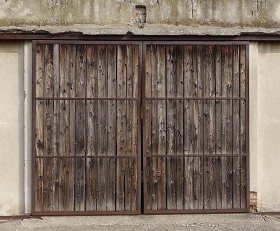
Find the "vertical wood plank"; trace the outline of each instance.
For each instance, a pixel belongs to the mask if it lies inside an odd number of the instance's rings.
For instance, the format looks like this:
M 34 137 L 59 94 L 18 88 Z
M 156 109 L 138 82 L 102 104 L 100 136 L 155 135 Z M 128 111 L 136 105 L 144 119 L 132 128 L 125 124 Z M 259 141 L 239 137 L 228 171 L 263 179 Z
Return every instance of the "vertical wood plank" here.
M 240 75 L 240 97 L 246 97 L 246 77 L 247 79 L 246 73 L 246 69 L 249 67 L 246 67 L 246 47 L 245 45 L 241 45 L 240 48 L 240 71 L 239 69 Z
M 248 208 L 247 205 L 247 169 L 246 171 L 247 165 L 247 161 L 248 161 L 247 157 L 241 157 L 240 160 L 240 166 L 241 172 L 240 170 L 241 178 L 241 204 L 241 208 L 244 209 Z
M 75 156 L 76 154 L 75 136 L 76 132 L 75 129 L 76 119 L 75 100 L 69 100 L 69 120 L 67 132 L 66 138 L 67 136 L 66 144 L 68 144 L 69 148 L 69 155 L 71 156 Z M 75 98 L 76 86 L 76 46 L 70 45 L 69 48 L 69 63 L 66 65 L 69 65 L 68 82 L 67 97 Z M 74 210 L 75 185 L 74 181 L 75 177 L 75 160 L 73 159 L 68 159 L 67 161 L 69 165 L 69 197 L 71 198 L 69 204 L 71 210 Z
M 222 103 L 222 154 L 232 154 L 232 100 L 223 100 Z M 230 46 L 224 46 L 222 52 L 224 64 L 223 70 L 222 83 L 222 97 L 232 97 L 232 50 Z M 222 164 L 223 170 L 223 208 L 232 208 L 232 157 L 226 157 L 228 158 L 223 158 L 224 162 Z
M 132 138 L 131 136 L 132 142 L 131 155 L 134 156 L 138 156 L 139 158 L 139 137 L 140 133 L 139 122 L 140 124 L 139 117 L 139 106 L 140 102 L 138 101 L 133 101 L 132 108 Z M 137 201 L 141 199 L 139 198 L 138 197 L 138 180 L 139 180 L 137 175 L 138 171 L 138 163 L 136 159 L 132 159 L 131 162 L 131 183 L 132 181 L 131 188 L 131 193 L 132 197 L 131 202 L 131 210 L 135 211 L 136 210 L 138 209 Z M 133 99 L 140 98 L 139 91 L 139 47 L 138 45 L 134 45 L 133 50 L 133 67 L 132 79 L 133 91 L 132 95 Z
M 60 132 L 59 135 L 59 155 L 64 156 L 74 155 L 74 140 L 73 136 L 75 133 L 73 130 L 74 123 L 72 126 L 72 124 L 75 120 L 74 111 L 74 107 L 73 103 L 68 100 L 59 100 L 59 122 L 60 120 L 59 127 Z M 59 211 L 74 211 L 74 184 L 73 180 L 74 176 L 74 159 L 61 158 L 59 161 L 59 182 L 60 186 L 59 191 Z M 67 45 L 61 45 L 59 51 L 59 86 L 60 84 L 59 93 L 59 97 L 64 98 L 70 97 L 70 96 L 74 97 L 74 89 L 73 84 L 74 79 L 70 69 L 70 58 L 72 54 L 71 50 L 71 46 Z
M 152 154 L 151 131 L 151 101 L 149 100 L 145 100 L 145 111 L 144 132 L 145 138 L 144 136 L 145 141 L 144 146 L 146 155 L 150 155 Z M 146 185 L 143 187 L 146 187 L 145 192 L 147 193 L 144 195 L 144 199 L 146 202 L 146 209 L 151 211 L 152 207 L 152 189 L 153 181 L 152 162 L 151 158 L 146 158 L 145 163 L 146 161 L 145 170 L 144 168 L 145 172 L 146 181 L 145 179 Z M 145 57 L 146 57 L 145 68 L 145 97 L 150 99 L 151 95 L 152 78 L 151 59 L 151 45 L 147 45 Z
M 214 100 L 205 100 L 204 103 L 204 147 L 204 155 L 211 154 L 215 154 L 215 104 Z M 215 178 L 214 174 L 215 158 L 209 157 L 204 159 L 204 209 L 216 209 L 216 194 L 214 190 L 215 186 Z M 204 66 L 205 72 L 204 70 L 205 75 L 204 88 L 204 96 L 206 97 L 215 98 L 215 77 L 214 75 L 215 71 L 213 63 L 214 61 L 214 46 L 207 46 L 205 59 Z
M 157 209 L 166 209 L 166 158 L 157 158 L 157 170 L 156 174 L 157 180 Z M 157 103 L 158 119 L 157 117 L 158 131 L 158 146 L 157 150 L 159 155 L 166 155 L 166 100 L 158 100 Z M 157 97 L 164 98 L 166 93 L 166 80 L 165 71 L 166 67 L 165 66 L 166 60 L 165 45 L 159 45 L 157 53 L 157 85 Z
M 240 148 L 241 154 L 248 154 L 246 150 L 247 149 L 246 142 L 246 108 L 247 106 L 245 100 L 241 100 L 240 103 Z M 249 67 L 246 67 L 246 46 L 240 46 L 240 96 L 245 98 L 246 94 L 246 78 L 248 78 L 246 75 L 246 69 Z M 242 157 L 240 161 L 241 161 L 240 166 L 241 164 L 241 207 L 243 208 L 247 208 L 247 176 L 246 174 L 247 164 L 246 162 L 248 161 L 246 157 Z
M 44 154 L 44 149 L 43 151 L 44 145 L 44 134 L 43 130 L 44 122 L 44 104 L 42 100 L 41 101 L 37 100 L 36 113 L 36 124 L 35 134 L 36 144 L 35 148 L 36 156 L 43 156 Z M 45 46 L 43 45 L 37 45 L 36 50 L 36 96 L 38 97 L 43 96 L 44 92 L 44 88 L 45 82 L 44 84 L 45 66 Z
M 85 124 L 85 116 L 86 112 L 85 107 L 85 100 L 76 100 L 75 104 L 76 108 L 76 116 L 75 137 L 76 143 L 75 147 L 75 151 L 77 156 L 85 156 L 86 151 Z M 76 56 L 76 97 L 81 98 L 86 96 L 86 45 L 77 45 Z M 75 175 L 76 173 L 75 182 L 75 211 L 85 211 L 85 158 L 76 158 L 76 164 Z
M 176 106 L 177 114 L 175 140 L 176 138 L 176 154 L 179 155 L 183 155 L 184 151 L 183 133 L 185 132 L 183 131 L 184 125 L 184 121 L 183 116 L 184 104 L 183 100 L 176 100 Z M 176 182 L 177 180 L 176 191 L 177 195 L 176 202 L 176 209 L 181 210 L 184 208 L 184 158 L 182 157 L 177 157 L 176 159 L 177 163 L 176 168 Z M 184 96 L 184 85 L 183 62 L 183 46 L 176 46 L 176 72 L 177 76 L 176 85 L 176 97 L 181 98 L 185 97 Z
M 194 164 L 193 162 L 194 167 L 193 171 L 194 181 L 194 190 L 193 197 L 194 205 L 194 209 L 203 209 L 203 158 L 194 158 Z M 197 118 L 197 143 L 196 154 L 202 155 L 204 154 L 203 141 L 203 100 L 195 100 L 194 105 L 194 118 Z M 204 72 L 203 65 L 205 53 L 204 55 L 204 46 L 197 46 L 194 55 L 193 60 L 194 58 L 194 63 L 197 67 L 197 80 L 196 97 L 203 97 L 203 90 Z
M 98 137 L 97 130 L 97 124 L 98 104 L 96 100 L 88 100 L 86 103 L 87 119 L 86 117 L 87 123 L 87 143 L 86 141 L 87 146 L 86 151 L 87 149 L 87 155 L 97 156 Z M 97 211 L 97 180 L 98 176 L 97 171 L 97 162 L 98 162 L 96 158 L 87 158 L 86 161 L 86 211 Z M 92 98 L 96 98 L 98 90 L 98 72 L 97 74 L 98 66 L 98 60 L 97 45 L 88 45 L 87 48 L 87 85 L 86 83 L 87 89 L 87 97 Z
M 222 123 L 221 128 L 222 126 L 221 143 L 221 153 L 225 155 L 227 148 L 226 143 L 226 139 L 227 111 L 227 102 L 229 101 L 222 100 L 221 103 L 221 118 Z M 228 47 L 224 46 L 222 46 L 222 52 L 221 56 L 222 66 L 222 73 L 221 92 L 221 96 L 226 98 L 227 94 L 227 83 L 226 66 L 227 68 L 226 58 Z M 222 158 L 221 169 L 222 167 L 221 173 L 222 171 L 222 209 L 226 209 L 227 207 L 227 173 L 226 158 Z
M 60 137 L 59 139 L 60 132 L 59 134 L 60 127 L 59 129 L 60 123 L 60 112 L 59 114 L 60 108 L 60 103 L 58 100 L 54 100 L 53 105 L 53 123 L 52 128 L 53 126 L 53 151 L 52 155 L 56 156 L 60 156 L 59 149 L 59 143 Z M 53 97 L 55 98 L 59 97 L 60 93 L 59 94 L 60 88 L 60 82 L 59 65 L 60 67 L 59 58 L 59 53 L 60 53 L 58 44 L 54 44 L 53 49 L 53 79 L 54 83 L 53 90 Z M 58 159 L 55 159 L 53 165 L 53 171 L 55 180 L 55 184 L 53 188 L 54 201 L 57 203 L 56 210 L 59 210 L 59 163 Z
M 176 97 L 176 80 L 177 82 L 176 73 L 176 53 L 175 46 L 169 45 L 166 48 L 166 58 L 167 56 L 166 64 L 166 68 L 167 90 L 167 96 L 172 98 Z M 174 156 L 176 155 L 176 141 L 175 130 L 177 117 L 176 119 L 176 104 L 175 100 L 167 100 L 167 155 Z M 176 209 L 176 158 L 172 157 L 168 157 L 167 160 L 167 209 Z
M 44 170 L 44 196 L 43 194 L 44 200 L 44 211 L 58 210 L 58 201 L 55 201 L 55 196 L 54 194 L 56 185 L 55 183 L 56 179 L 55 175 L 57 166 L 53 159 L 46 159 L 44 165 L 45 163 Z M 45 156 L 49 156 L 53 154 L 53 100 L 45 100 L 44 103 L 44 129 L 43 127 L 44 132 Z M 53 68 L 53 45 L 47 45 L 45 48 L 45 65 L 44 63 L 45 69 L 45 78 L 44 93 L 44 97 L 53 97 L 53 93 L 54 89 L 53 86 L 54 78 L 53 80 L 54 75 Z
M 116 134 L 116 129 L 117 123 L 116 119 L 117 115 L 117 102 L 114 100 L 110 100 L 108 103 L 108 156 L 116 156 L 116 141 L 117 143 Z M 116 98 L 117 96 L 116 92 L 117 88 L 116 81 L 117 83 L 116 66 L 117 62 L 116 57 L 116 45 L 111 45 L 107 47 L 108 73 L 108 98 Z M 116 196 L 115 188 L 116 180 L 115 170 L 116 166 L 116 159 L 109 159 L 109 164 L 107 184 L 107 200 L 106 202 L 107 206 L 107 210 L 113 211 L 115 210 Z
M 98 147 L 97 154 L 101 156 L 107 156 L 108 152 L 107 148 L 108 140 L 107 124 L 108 104 L 108 100 L 98 100 L 98 106 L 97 125 L 98 143 Z M 98 165 L 98 183 L 97 206 L 97 211 L 106 211 L 107 188 L 106 181 L 108 177 L 108 172 L 107 168 L 108 166 L 108 159 L 102 158 L 97 159 Z M 107 66 L 106 45 L 98 45 L 98 89 L 97 94 L 98 98 L 105 98 L 108 96 L 107 81 Z
M 41 101 L 36 101 L 36 111 L 35 134 L 35 156 L 44 156 L 44 132 L 43 128 L 44 124 L 44 103 L 41 99 Z M 43 96 L 44 92 L 44 76 L 45 66 L 44 68 L 45 62 L 45 49 L 44 45 L 36 45 L 36 56 L 35 60 L 36 64 L 36 74 L 35 78 L 36 84 L 36 96 Z M 42 161 L 36 159 L 35 162 L 36 171 L 35 180 L 35 211 L 43 211 L 43 189 L 44 191 L 43 178 L 44 174 L 43 165 Z
M 184 103 L 184 153 L 186 156 L 189 154 L 197 154 L 197 129 L 198 123 L 197 125 L 198 117 L 194 118 L 194 100 L 185 100 Z M 196 60 L 193 60 L 193 52 L 194 46 L 190 45 L 186 45 L 188 46 L 184 46 L 184 97 L 188 98 L 189 97 L 196 97 L 197 77 L 197 71 Z M 185 174 L 184 193 L 184 209 L 193 209 L 193 157 L 187 157 L 185 160 L 185 168 L 184 176 Z
M 133 82 L 134 78 L 133 73 L 133 54 L 134 50 L 132 45 L 127 45 L 126 52 L 126 90 L 126 97 L 131 99 L 133 96 Z M 132 184 L 133 170 L 132 166 L 133 160 L 131 159 L 127 159 L 126 161 L 125 178 L 125 210 L 130 211 L 132 210 Z M 127 127 L 126 136 L 127 143 L 125 144 L 127 145 L 126 150 L 126 155 L 131 157 L 132 153 L 132 138 L 133 116 L 133 103 L 135 103 L 131 100 L 128 100 L 125 102 L 126 106 L 126 118 L 127 116 L 126 123 Z
M 69 59 L 69 63 L 66 65 L 69 65 L 68 79 L 66 93 L 67 91 L 66 96 L 69 97 L 74 98 L 76 93 L 76 55 L 77 51 L 76 50 L 76 46 L 71 45 L 67 48 L 69 49 L 68 53 Z M 69 124 L 67 138 L 66 144 L 67 142 L 69 146 L 69 155 L 74 156 L 75 156 L 76 152 L 75 151 L 75 124 L 76 120 L 75 115 L 75 100 L 69 100 Z M 73 177 L 73 173 L 71 173 L 72 175 Z
M 69 201 L 70 203 L 68 191 L 69 179 L 66 173 L 69 167 L 66 159 L 62 157 L 59 161 L 59 211 L 67 211 L 69 207 L 68 206 Z M 68 149 L 68 144 L 66 144 L 66 137 L 67 121 L 68 116 L 66 113 L 66 109 L 65 100 L 60 100 L 59 103 L 59 156 L 65 156 L 69 154 Z M 67 67 L 68 69 L 67 62 L 67 46 L 60 46 L 59 49 L 59 93 L 58 97 L 65 97 L 67 82 Z
M 233 154 L 239 154 L 240 152 L 240 130 L 239 132 L 240 126 L 240 101 L 238 100 L 233 100 L 233 132 L 232 136 L 233 142 Z M 240 179 L 240 159 L 238 158 L 233 158 L 233 208 L 236 209 L 240 209 L 241 197 L 240 199 L 241 194 Z M 240 93 L 240 80 L 239 69 L 240 65 L 239 58 L 240 55 L 239 50 L 239 46 L 233 46 L 233 97 L 239 97 Z
M 118 100 L 117 105 L 117 156 L 126 156 L 127 152 L 126 148 L 127 148 L 126 132 L 127 128 L 126 123 L 127 123 L 126 118 L 126 100 Z M 126 73 L 126 45 L 118 45 L 117 50 L 117 98 L 126 98 L 126 80 L 127 82 Z M 117 178 L 116 176 L 117 181 L 116 190 L 117 190 L 116 195 L 116 211 L 123 211 L 125 208 L 125 167 L 126 159 L 121 158 L 117 160 Z
M 37 44 L 36 47 L 36 54 L 35 58 L 36 72 L 35 78 L 36 90 L 36 97 L 43 97 L 44 93 L 45 83 L 45 53 L 46 45 L 42 44 Z
M 151 137 L 152 155 L 158 155 L 159 132 L 159 128 L 158 119 L 159 116 L 158 111 L 158 100 L 152 100 L 151 103 L 151 113 L 152 117 L 151 126 Z M 152 89 L 151 97 L 153 98 L 157 98 L 158 96 L 158 74 L 157 70 L 158 62 L 157 58 L 158 50 L 158 46 L 156 45 L 152 45 L 151 48 L 151 91 Z M 151 158 L 152 163 L 151 161 L 152 183 L 152 190 L 151 194 L 152 200 L 152 206 L 151 206 L 153 210 L 157 210 L 158 204 L 158 191 L 157 170 L 157 158 Z
M 220 100 L 216 100 L 215 110 L 216 118 L 216 123 L 215 121 L 216 127 L 215 141 L 216 143 L 215 154 L 222 154 L 222 122 L 221 124 L 222 118 L 222 101 Z M 216 97 L 218 98 L 222 97 L 222 59 L 221 55 L 222 53 L 221 46 L 215 46 L 215 62 L 216 90 Z M 216 158 L 215 170 L 216 168 L 215 174 L 217 181 L 216 185 L 217 199 L 217 209 L 221 209 L 222 207 L 222 158 L 217 157 L 219 158 Z

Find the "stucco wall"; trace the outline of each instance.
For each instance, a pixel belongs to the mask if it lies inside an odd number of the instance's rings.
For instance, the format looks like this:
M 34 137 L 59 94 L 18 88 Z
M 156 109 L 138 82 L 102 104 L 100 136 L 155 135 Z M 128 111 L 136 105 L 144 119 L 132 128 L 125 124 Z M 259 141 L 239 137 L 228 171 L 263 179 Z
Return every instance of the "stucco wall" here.
M 0 49 L 0 149 L 0 215 L 14 215 L 27 213 L 31 213 L 31 102 L 31 71 L 32 67 L 31 58 L 31 42 L 19 43 L 14 43 L 0 42 Z M 280 211 L 280 185 L 279 181 L 280 171 L 279 165 L 280 161 L 280 109 L 279 105 L 280 91 L 279 92 L 280 80 L 279 76 L 280 70 L 280 43 L 250 43 L 250 190 L 258 192 L 258 211 Z
M 213 34 L 217 35 L 224 34 L 239 34 L 243 32 L 250 32 L 279 33 L 280 21 L 280 2 L 277 0 L 206 0 L 105 0 L 46 0 L 42 1 L 26 0 L 0 0 L 0 30 L 12 30 L 17 29 L 31 31 L 42 30 L 49 31 L 53 33 L 69 31 L 81 32 L 87 34 L 125 34 L 129 31 L 135 34 Z M 141 5 L 146 6 L 146 24 L 139 27 L 136 5 Z
M 280 105 L 279 101 L 280 97 L 280 44 L 278 43 L 271 44 L 267 43 L 259 43 L 258 65 L 258 103 L 257 107 L 258 121 L 257 142 L 253 145 L 257 145 L 258 153 L 258 209 L 261 211 L 280 211 L 280 166 L 279 168 L 280 160 Z
M 258 60 L 258 43 L 250 43 L 249 50 L 249 118 L 250 116 L 249 125 L 249 131 L 250 155 L 250 191 L 257 192 L 258 188 L 258 177 L 257 179 L 258 171 L 258 146 L 256 145 L 258 140 L 258 115 L 257 111 L 258 107 L 258 65 L 257 66 Z
M 0 216 L 24 214 L 26 212 L 30 212 L 31 198 L 31 44 L 20 42 L 16 43 L 6 42 L 1 42 L 0 45 L 0 121 Z
M 22 100 L 23 76 L 23 48 L 21 43 L 15 44 L 10 43 L 6 44 L 0 43 L 0 97 L 1 101 L 0 106 L 0 161 L 1 165 L 0 170 L 0 188 L 1 186 L 0 195 L 0 214 L 8 215 L 11 214 L 18 214 L 22 212 L 23 208 L 21 201 L 24 201 L 22 197 L 23 192 L 20 188 L 23 181 L 21 169 L 23 164 L 21 156 L 23 152 L 19 149 L 22 144 L 21 138 L 23 131 L 23 104 Z

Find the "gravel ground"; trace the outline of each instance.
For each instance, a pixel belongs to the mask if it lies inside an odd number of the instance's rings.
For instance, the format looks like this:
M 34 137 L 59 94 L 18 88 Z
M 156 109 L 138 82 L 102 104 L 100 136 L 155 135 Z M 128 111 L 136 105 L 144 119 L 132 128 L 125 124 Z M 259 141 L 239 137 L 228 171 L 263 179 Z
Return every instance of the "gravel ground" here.
M 49 230 L 56 231 L 74 231 L 81 230 L 85 231 L 89 230 L 94 231 L 142 231 L 146 230 L 157 231 L 188 231 L 205 230 L 210 231 L 219 230 L 228 231 L 226 230 L 261 231 L 265 230 L 269 231 L 280 230 L 280 216 L 269 216 L 249 214 L 220 214 L 218 215 L 158 215 L 120 216 L 90 216 L 68 217 L 47 217 L 18 220 L 0 220 L 0 230 L 3 231 L 9 230 L 22 231 L 41 230 L 45 231 Z

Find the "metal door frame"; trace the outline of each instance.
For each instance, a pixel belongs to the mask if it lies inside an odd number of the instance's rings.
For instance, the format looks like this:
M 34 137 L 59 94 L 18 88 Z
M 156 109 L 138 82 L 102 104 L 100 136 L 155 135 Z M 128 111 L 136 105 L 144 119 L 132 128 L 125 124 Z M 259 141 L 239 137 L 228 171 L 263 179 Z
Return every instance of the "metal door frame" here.
M 152 39 L 149 41 L 148 37 L 144 37 L 144 39 L 122 40 L 98 40 L 94 41 L 80 40 L 71 40 L 71 35 L 69 39 L 57 40 L 53 39 L 39 40 L 33 40 L 32 43 L 32 115 L 32 184 L 32 215 L 111 215 L 140 214 L 142 205 L 141 201 L 142 195 L 141 190 L 143 190 L 144 205 L 143 214 L 161 214 L 204 213 L 210 213 L 249 212 L 250 207 L 249 200 L 250 196 L 249 185 L 250 172 L 249 137 L 249 42 L 245 41 L 227 41 L 218 39 L 213 41 L 195 41 L 200 39 L 199 38 L 188 41 L 175 38 L 176 41 L 164 40 L 158 40 Z M 74 211 L 47 211 L 39 212 L 35 211 L 35 162 L 36 158 L 46 158 L 44 157 L 35 157 L 35 136 L 36 114 L 36 100 L 49 98 L 36 97 L 36 68 L 35 64 L 36 50 L 35 48 L 37 44 L 67 44 L 72 45 L 86 44 L 123 45 L 128 45 L 133 44 L 139 46 L 139 98 L 140 102 L 138 106 L 139 113 L 138 117 L 139 121 L 138 128 L 138 148 L 139 152 L 137 157 L 138 167 L 137 172 L 138 176 L 137 189 L 138 193 L 137 194 L 137 211 Z M 207 210 L 203 209 L 197 210 L 162 210 L 154 211 L 146 210 L 146 180 L 145 175 L 142 179 L 141 169 L 146 165 L 145 148 L 145 141 L 143 138 L 145 134 L 145 114 L 143 111 L 146 102 L 145 97 L 145 62 L 146 46 L 149 45 L 246 45 L 246 95 L 246 146 L 246 160 L 247 192 L 247 209 L 219 209 Z M 141 182 L 145 182 L 142 189 Z M 115 159 L 119 157 L 111 157 Z M 84 100 L 88 100 L 86 97 Z

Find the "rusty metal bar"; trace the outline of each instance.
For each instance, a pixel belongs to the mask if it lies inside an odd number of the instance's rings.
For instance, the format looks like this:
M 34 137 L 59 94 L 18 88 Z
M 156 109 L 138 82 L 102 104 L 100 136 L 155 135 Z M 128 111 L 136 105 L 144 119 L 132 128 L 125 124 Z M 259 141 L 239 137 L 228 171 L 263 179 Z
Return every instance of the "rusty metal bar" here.
M 140 211 L 121 211 L 114 210 L 110 211 L 48 211 L 36 211 L 32 213 L 32 216 L 95 216 L 114 215 L 140 215 Z
M 103 156 L 105 155 L 99 156 L 95 156 L 89 155 L 85 156 L 77 155 L 79 156 L 75 155 L 77 156 L 36 156 L 33 158 L 39 159 L 56 158 L 61 159 L 70 158 L 74 159 L 83 158 L 96 158 L 113 159 L 123 158 L 132 159 L 136 159 L 140 157 L 136 156 Z
M 180 97 L 176 98 L 170 98 L 166 97 L 168 98 L 145 98 L 145 100 L 247 100 L 247 98 L 245 97 L 194 97 L 178 98 Z
M 71 97 L 65 98 L 60 98 L 44 97 L 36 97 L 35 100 L 105 100 L 103 101 L 110 100 L 118 100 L 135 101 L 139 101 L 142 99 L 138 98 L 93 98 L 87 97 L 89 98 L 85 97 L 81 98 L 76 97 L 76 98 Z
M 210 157 L 246 157 L 249 155 L 247 154 L 189 154 L 191 155 L 188 154 L 184 155 L 175 155 L 177 156 L 173 155 L 146 155 L 143 157 L 148 158 L 152 158 L 169 157 L 180 158 L 184 157 L 182 158 L 195 157 L 201 157 L 205 158 Z
M 247 209 L 192 209 L 194 210 L 188 209 L 190 210 L 145 210 L 144 213 L 148 215 L 152 215 L 167 214 L 208 214 L 218 214 L 237 213 L 249 213 L 249 210 Z
M 138 191 L 136 200 L 137 200 L 137 209 L 141 214 L 142 210 L 142 190 L 142 173 L 141 175 L 142 169 L 142 152 L 143 154 L 142 145 L 142 126 L 143 128 L 142 121 L 142 86 L 144 82 L 142 78 L 143 72 L 143 66 L 142 57 L 144 56 L 142 52 L 143 52 L 143 45 L 142 41 L 139 45 L 139 50 L 138 59 L 139 63 L 138 72 L 138 97 L 140 98 L 140 102 L 138 105 L 138 151 L 139 149 L 138 156 L 138 162 L 137 181 L 138 179 L 137 185 L 137 189 Z

